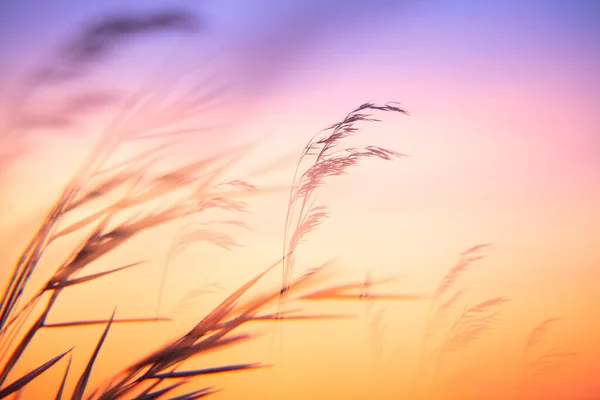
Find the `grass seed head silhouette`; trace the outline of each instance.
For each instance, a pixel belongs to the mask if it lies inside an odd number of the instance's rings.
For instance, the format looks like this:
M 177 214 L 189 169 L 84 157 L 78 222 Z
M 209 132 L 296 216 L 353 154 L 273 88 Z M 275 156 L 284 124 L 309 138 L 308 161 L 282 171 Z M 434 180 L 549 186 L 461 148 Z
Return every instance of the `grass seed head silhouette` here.
M 318 227 L 328 216 L 327 208 L 323 205 L 316 205 L 317 189 L 323 185 L 328 178 L 346 174 L 351 167 L 356 167 L 364 158 L 379 158 L 387 161 L 405 156 L 394 151 L 374 146 L 366 146 L 359 148 L 342 148 L 343 140 L 358 132 L 357 122 L 378 122 L 367 112 L 395 112 L 405 114 L 408 113 L 393 103 L 378 105 L 371 103 L 364 103 L 351 112 L 341 121 L 330 126 L 312 138 L 306 146 L 297 164 L 290 191 L 285 224 L 283 252 L 287 256 L 284 266 L 283 280 L 282 284 L 284 288 L 291 277 L 295 260 L 294 253 L 304 238 Z M 301 166 L 306 160 L 312 157 L 313 161 L 304 172 L 300 173 Z

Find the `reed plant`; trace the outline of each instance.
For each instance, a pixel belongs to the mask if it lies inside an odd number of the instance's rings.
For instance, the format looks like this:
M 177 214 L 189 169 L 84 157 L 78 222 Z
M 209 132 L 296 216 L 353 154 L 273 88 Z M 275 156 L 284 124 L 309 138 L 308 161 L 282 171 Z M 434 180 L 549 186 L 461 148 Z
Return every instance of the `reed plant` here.
M 216 387 L 193 384 L 206 375 L 267 367 L 262 362 L 222 365 L 201 369 L 182 369 L 186 361 L 222 349 L 243 344 L 255 336 L 241 331 L 242 326 L 258 321 L 315 320 L 348 317 L 344 315 L 305 314 L 297 307 L 308 301 L 364 299 L 363 282 L 324 286 L 328 264 L 306 269 L 296 277 L 292 277 L 299 244 L 329 216 L 324 204 L 316 204 L 317 192 L 328 178 L 344 174 L 366 157 L 390 160 L 401 157 L 399 153 L 375 146 L 343 147 L 344 139 L 358 132 L 358 124 L 374 122 L 373 113 L 406 113 L 398 105 L 365 103 L 314 137 L 302 152 L 291 187 L 285 225 L 282 257 L 229 295 L 187 331 L 118 371 L 102 385 L 93 387 L 89 384 L 97 358 L 115 325 L 166 322 L 160 315 L 135 318 L 119 318 L 115 309 L 110 316 L 53 322 L 51 317 L 59 299 L 67 292 L 101 279 L 109 279 L 126 270 L 145 267 L 143 261 L 120 265 L 98 272 L 88 272 L 139 235 L 179 220 L 186 226 L 173 241 L 169 259 L 195 242 L 207 242 L 231 250 L 238 244 L 233 235 L 217 227 L 247 227 L 238 217 L 185 224 L 193 217 L 201 218 L 210 211 L 221 210 L 237 215 L 248 209 L 243 197 L 262 193 L 262 188 L 242 180 L 226 180 L 224 175 L 230 167 L 253 148 L 254 143 L 240 144 L 192 162 L 165 170 L 155 167 L 198 129 L 192 126 L 180 126 L 192 117 L 202 114 L 214 101 L 213 93 L 207 95 L 196 87 L 169 101 L 170 90 L 150 85 L 121 102 L 122 107 L 85 160 L 66 185 L 14 264 L 2 295 L 0 310 L 0 397 L 19 396 L 40 375 L 64 363 L 64 371 L 56 385 L 56 399 L 117 399 L 121 398 L 152 399 L 167 398 L 189 400 L 205 397 L 218 391 Z M 102 91 L 71 95 L 68 101 L 72 106 L 44 113 L 34 112 L 31 101 L 37 91 L 83 79 L 104 59 L 112 55 L 127 40 L 164 31 L 193 32 L 198 26 L 196 17 L 187 11 L 164 10 L 154 13 L 105 17 L 89 23 L 46 64 L 34 71 L 15 100 L 13 117 L 3 134 L 3 170 L 34 142 L 33 129 L 41 127 L 58 133 L 77 126 L 83 108 L 100 108 L 116 100 Z M 44 330 L 66 331 L 79 326 L 98 326 L 102 330 L 84 368 L 78 372 L 71 368 L 72 349 L 56 349 L 56 355 L 23 375 L 15 375 L 15 368 Z M 50 276 L 40 287 L 32 288 L 31 281 L 48 251 L 68 238 L 77 238 L 67 257 L 52 269 Z M 282 287 L 252 297 L 247 292 L 267 275 L 278 269 L 282 271 Z M 149 144 L 125 160 L 115 161 L 117 152 L 132 142 Z M 415 295 L 381 294 L 370 292 L 365 295 L 371 300 L 411 300 L 421 298 Z M 186 393 L 172 396 L 183 384 L 191 387 Z M 67 393 L 67 382 L 75 382 L 73 392 Z M 156 294 L 160 309 L 162 288 Z M 370 287 L 385 282 L 369 282 Z M 148 290 L 142 286 L 133 290 Z
M 473 305 L 464 305 L 462 310 L 457 310 L 468 289 L 464 287 L 458 287 L 463 276 L 484 257 L 483 251 L 490 247 L 490 243 L 471 247 L 460 254 L 456 263 L 441 279 L 431 297 L 422 341 L 418 366 L 420 386 L 433 389 L 439 398 L 446 398 L 452 394 L 465 398 L 497 398 L 484 383 L 484 374 L 488 369 L 479 370 L 468 364 L 457 370 L 455 365 L 448 365 L 449 358 L 474 345 L 487 332 L 499 323 L 499 316 L 508 299 L 501 296 L 487 298 Z M 504 388 L 514 399 L 566 398 L 554 390 L 553 374 L 562 371 L 570 365 L 578 354 L 560 346 L 545 348 L 542 345 L 553 325 L 559 322 L 561 318 L 549 318 L 536 325 L 523 340 L 522 353 L 514 356 L 516 374 L 513 381 Z

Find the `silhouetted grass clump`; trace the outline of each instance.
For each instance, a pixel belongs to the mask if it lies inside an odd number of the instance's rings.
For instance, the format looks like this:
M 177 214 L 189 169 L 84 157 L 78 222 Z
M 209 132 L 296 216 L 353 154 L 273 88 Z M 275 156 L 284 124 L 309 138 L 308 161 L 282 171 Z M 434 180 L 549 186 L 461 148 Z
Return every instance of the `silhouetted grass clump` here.
M 270 310 L 284 295 L 292 304 L 327 299 L 360 299 L 363 282 L 310 289 L 323 282 L 326 265 L 308 270 L 296 279 L 290 279 L 298 246 L 328 216 L 324 205 L 315 206 L 316 190 L 330 177 L 343 174 L 362 159 L 371 157 L 387 160 L 398 158 L 401 154 L 379 147 L 339 148 L 343 139 L 358 131 L 355 123 L 376 121 L 366 112 L 406 112 L 395 105 L 364 104 L 327 129 L 324 139 L 313 139 L 304 150 L 299 164 L 308 157 L 314 157 L 314 162 L 298 179 L 294 178 L 287 211 L 284 255 L 280 260 L 232 293 L 185 334 L 150 353 L 113 376 L 106 384 L 95 388 L 88 387 L 95 362 L 116 324 L 153 323 L 167 319 L 158 317 L 118 318 L 115 310 L 110 317 L 49 323 L 49 317 L 63 294 L 73 288 L 113 276 L 131 268 L 143 268 L 143 260 L 96 273 L 89 273 L 90 265 L 100 262 L 140 234 L 177 220 L 183 221 L 211 210 L 223 210 L 235 214 L 247 210 L 244 194 L 261 193 L 261 188 L 242 180 L 222 180 L 223 172 L 252 148 L 252 144 L 244 144 L 173 169 L 158 172 L 151 168 L 166 156 L 173 145 L 182 142 L 181 133 L 193 132 L 194 128 L 173 128 L 177 124 L 201 112 L 205 103 L 191 92 L 170 102 L 161 101 L 162 91 L 150 87 L 129 99 L 57 199 L 14 265 L 0 303 L 0 399 L 22 391 L 39 376 L 68 356 L 69 360 L 60 381 L 56 381 L 56 399 L 65 398 L 67 381 L 77 382 L 70 398 L 116 399 L 121 398 L 152 399 L 164 398 L 175 390 L 201 376 L 266 367 L 261 363 L 221 365 L 198 370 L 179 370 L 185 361 L 219 349 L 242 344 L 254 336 L 239 331 L 241 327 L 256 321 L 313 320 L 346 317 L 341 315 L 308 315 L 296 310 Z M 70 126 L 75 112 L 100 106 L 114 100 L 110 94 L 101 91 L 69 97 L 68 113 L 34 114 L 27 104 L 28 98 L 42 85 L 59 85 L 71 79 L 83 79 L 93 66 L 113 54 L 116 46 L 131 38 L 169 30 L 188 32 L 197 28 L 197 20 L 191 13 L 171 10 L 141 15 L 114 15 L 90 23 L 51 60 L 34 73 L 17 105 L 19 110 L 5 134 L 6 140 L 34 138 L 29 133 L 34 126 L 57 129 Z M 11 379 L 15 368 L 41 331 L 96 325 L 104 327 L 84 369 L 76 372 L 71 367 L 72 349 L 56 350 L 57 355 L 24 375 Z M 239 245 L 232 235 L 215 228 L 229 226 L 245 228 L 246 224 L 236 219 L 187 223 L 174 240 L 168 255 L 169 259 L 191 244 L 202 241 L 230 250 Z M 44 255 L 63 238 L 76 236 L 83 237 L 60 265 L 56 265 L 50 277 L 28 298 L 23 297 Z M 284 279 L 281 288 L 249 298 L 246 292 L 277 266 L 282 268 Z M 125 144 L 142 138 L 156 144 L 124 161 L 114 163 L 113 156 Z M 203 387 L 175 397 L 182 400 L 201 398 L 216 392 L 217 388 Z M 368 293 L 369 299 L 412 299 L 418 296 Z M 157 294 L 159 308 L 162 287 Z M 293 210 L 298 207 L 299 211 L 293 220 Z
M 461 253 L 457 262 L 442 278 L 432 295 L 420 353 L 418 368 L 421 387 L 432 387 L 441 399 L 457 395 L 463 398 L 478 398 L 485 396 L 496 398 L 482 382 L 487 369 L 478 369 L 468 364 L 458 370 L 447 364 L 449 357 L 469 348 L 496 324 L 503 307 L 509 300 L 500 296 L 489 298 L 470 306 L 465 305 L 462 311 L 455 311 L 467 291 L 465 288 L 457 288 L 461 278 L 473 265 L 484 257 L 481 253 L 490 244 L 482 244 L 470 248 Z M 551 318 L 542 322 L 533 329 L 525 340 L 521 355 L 515 355 L 515 370 L 519 371 L 515 381 L 505 388 L 516 398 L 562 398 L 552 388 L 552 374 L 566 367 L 576 354 L 560 347 L 549 349 L 533 354 L 553 324 L 559 321 L 559 318 Z

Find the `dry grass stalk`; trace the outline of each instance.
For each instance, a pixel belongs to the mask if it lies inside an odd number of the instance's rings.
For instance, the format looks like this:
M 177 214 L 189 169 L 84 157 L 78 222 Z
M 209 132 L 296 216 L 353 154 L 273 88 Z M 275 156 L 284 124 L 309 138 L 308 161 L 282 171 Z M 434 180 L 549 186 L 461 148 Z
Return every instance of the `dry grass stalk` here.
M 370 291 L 373 284 L 373 280 L 369 271 L 366 275 L 362 290 L 359 297 L 365 302 L 365 315 L 367 320 L 368 336 L 373 365 L 379 373 L 379 367 L 390 368 L 397 359 L 401 351 L 396 350 L 387 358 L 384 356 L 385 352 L 383 346 L 384 334 L 387 328 L 385 320 L 386 308 L 385 306 L 378 308 L 376 299 L 381 297 L 373 297 Z M 390 282 L 396 279 L 387 279 L 385 280 L 380 280 L 379 283 Z
M 480 250 L 490 245 L 485 244 L 475 246 L 461 253 L 457 262 L 441 279 L 434 293 L 430 302 L 425 330 L 420 352 L 419 368 L 421 372 L 425 362 L 433 356 L 433 353 L 430 354 L 426 352 L 427 346 L 435 333 L 440 330 L 447 317 L 449 312 L 453 309 L 462 297 L 464 293 L 464 289 L 455 290 L 451 295 L 445 296 L 449 292 L 457 282 L 459 277 L 475 262 L 481 259 L 481 256 L 475 254 Z
M 560 321 L 560 318 L 552 318 L 543 321 L 537 326 L 532 330 L 527 340 L 523 349 L 523 358 L 536 346 L 541 342 L 551 328 L 556 322 Z
M 394 103 L 379 105 L 371 103 L 364 103 L 351 112 L 341 121 L 330 126 L 313 136 L 305 147 L 297 163 L 290 189 L 284 227 L 283 244 L 283 254 L 287 255 L 283 267 L 281 296 L 278 307 L 278 312 L 282 311 L 283 304 L 293 272 L 296 258 L 295 254 L 298 247 L 307 237 L 311 233 L 329 217 L 326 205 L 316 205 L 318 190 L 329 178 L 347 174 L 350 168 L 358 166 L 363 159 L 374 158 L 389 161 L 405 156 L 394 151 L 375 146 L 351 147 L 343 147 L 344 141 L 358 132 L 357 124 L 363 122 L 379 122 L 369 113 L 376 112 L 392 112 L 407 114 L 407 112 Z M 338 299 L 343 298 L 342 294 L 333 294 Z M 303 165 L 308 162 L 308 166 L 302 171 Z
M 551 329 L 562 318 L 551 318 L 543 321 L 533 328 L 528 337 L 523 348 L 522 355 L 522 367 L 516 383 L 517 390 L 529 393 L 546 393 L 552 389 L 548 379 L 552 377 L 552 374 L 564 369 L 577 355 L 577 353 L 558 347 L 542 350 L 536 354 L 535 351 L 546 337 Z
M 464 293 L 464 289 L 452 290 L 461 276 L 473 262 L 480 260 L 482 256 L 476 253 L 490 245 L 486 244 L 472 247 L 461 254 L 457 263 L 442 279 L 435 291 L 430 306 L 426 328 L 421 350 L 421 357 L 419 363 L 421 379 L 425 362 L 433 359 L 433 386 L 445 390 L 458 387 L 462 396 L 468 396 L 468 390 L 477 398 L 486 391 L 476 387 L 480 377 L 476 371 L 467 368 L 451 374 L 447 379 L 442 379 L 441 373 L 444 362 L 447 356 L 467 348 L 483 334 L 491 328 L 495 321 L 500 309 L 508 300 L 503 297 L 491 298 L 463 310 L 449 327 L 440 345 L 430 352 L 426 353 L 426 346 L 436 332 L 441 330 L 450 312 L 458 303 Z M 551 327 L 558 322 L 561 318 L 552 318 L 541 322 L 530 333 L 525 342 L 521 356 L 523 361 L 521 371 L 515 383 L 515 390 L 518 395 L 541 396 L 556 395 L 546 379 L 567 365 L 576 353 L 560 348 L 553 348 L 534 355 L 535 350 L 546 337 Z
M 366 158 L 377 158 L 389 161 L 404 156 L 397 152 L 374 146 L 366 146 L 358 148 L 342 147 L 344 140 L 358 132 L 357 122 L 377 122 L 368 112 L 396 112 L 406 114 L 406 111 L 393 104 L 388 104 L 380 106 L 370 103 L 365 103 L 348 114 L 342 121 L 332 125 L 313 137 L 305 147 L 297 164 L 290 191 L 285 222 L 283 252 L 291 255 L 285 260 L 282 288 L 287 286 L 286 282 L 291 278 L 295 261 L 294 252 L 309 233 L 321 224 L 328 215 L 326 206 L 316 204 L 318 188 L 322 186 L 328 178 L 346 174 L 349 168 L 358 166 L 361 161 Z M 313 160 L 305 171 L 301 173 L 302 164 L 312 158 Z
M 481 259 L 480 251 L 490 246 L 489 244 L 475 245 L 461 253 L 457 262 L 441 280 L 434 292 L 429 308 L 418 367 L 420 379 L 423 379 L 425 365 L 430 364 L 432 368 L 432 377 L 434 386 L 438 386 L 442 383 L 441 372 L 446 358 L 451 354 L 468 347 L 490 328 L 496 321 L 498 310 L 508 300 L 503 297 L 498 297 L 489 299 L 467 308 L 457 317 L 447 330 L 442 329 L 450 312 L 458 303 L 464 293 L 464 289 L 459 289 L 451 292 L 459 279 L 473 263 Z M 428 346 L 436 332 L 445 331 L 445 335 L 442 339 L 440 344 L 428 352 Z M 447 383 L 453 382 L 455 378 L 448 378 Z

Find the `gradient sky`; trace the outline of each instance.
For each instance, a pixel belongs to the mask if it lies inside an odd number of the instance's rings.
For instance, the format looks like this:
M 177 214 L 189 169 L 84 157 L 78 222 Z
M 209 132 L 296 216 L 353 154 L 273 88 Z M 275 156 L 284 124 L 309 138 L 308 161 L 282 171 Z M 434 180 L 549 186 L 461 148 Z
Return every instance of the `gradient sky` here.
M 428 293 L 462 250 L 479 243 L 494 243 L 484 263 L 470 277 L 470 302 L 491 296 L 506 296 L 514 300 L 506 308 L 505 327 L 493 333 L 482 353 L 494 360 L 492 375 L 510 362 L 508 353 L 495 348 L 517 348 L 514 337 L 523 337 L 538 321 L 559 315 L 566 319 L 557 339 L 585 354 L 585 362 L 569 383 L 580 391 L 592 381 L 591 366 L 600 362 L 600 325 L 589 317 L 600 300 L 600 227 L 600 133 L 597 106 L 600 100 L 600 3 L 593 0 L 461 1 L 457 0 L 287 1 L 98 1 L 0 0 L 0 102 L 4 105 L 11 103 L 14 84 L 27 68 L 49 56 L 56 43 L 67 36 L 74 26 L 102 12 L 149 10 L 169 6 L 194 7 L 203 18 L 204 31 L 193 37 L 169 37 L 122 48 L 123 62 L 112 64 L 100 80 L 117 88 L 132 88 L 167 57 L 179 57 L 184 62 L 170 64 L 173 70 L 199 64 L 202 75 L 217 72 L 217 80 L 231 84 L 226 105 L 215 118 L 229 123 L 234 140 L 273 135 L 238 171 L 301 148 L 310 136 L 365 101 L 400 101 L 411 116 L 389 116 L 360 136 L 357 142 L 381 144 L 411 156 L 392 164 L 372 162 L 324 189 L 324 198 L 331 205 L 332 219 L 305 247 L 313 263 L 336 254 L 348 277 L 361 279 L 368 269 L 379 275 L 402 273 L 409 280 L 395 289 Z M 219 398 L 237 398 L 246 392 L 252 398 L 278 398 L 292 387 L 297 398 L 365 398 L 371 383 L 366 383 L 368 348 L 361 323 L 335 325 L 317 338 L 305 338 L 311 326 L 290 329 L 286 363 L 272 392 L 263 388 L 275 379 L 269 373 L 219 378 L 217 383 L 228 388 Z M 65 140 L 41 139 L 42 146 L 18 168 L 0 199 L 1 239 L 13 238 L 21 223 L 39 214 L 79 160 L 73 150 L 90 139 L 73 135 Z M 285 201 L 281 195 L 256 203 L 258 217 L 250 217 L 257 234 L 244 238 L 248 248 L 233 256 L 205 249 L 185 255 L 180 264 L 193 263 L 196 257 L 209 256 L 224 264 L 255 260 L 243 272 L 228 266 L 209 278 L 229 282 L 232 288 L 279 256 Z M 419 337 L 421 306 L 389 305 L 386 314 L 389 326 L 385 349 L 410 348 Z M 171 298 L 190 288 L 189 278 L 199 278 L 190 271 L 171 282 Z M 125 286 L 112 293 L 132 313 L 139 312 Z M 330 357 L 321 359 L 322 368 L 315 368 L 303 347 L 311 345 Z M 395 390 L 379 382 L 380 398 L 394 398 Z M 290 167 L 273 179 L 285 184 L 293 172 Z M 249 348 L 248 357 L 262 357 L 263 345 Z M 108 287 L 99 287 L 87 294 L 101 296 Z M 152 251 L 159 260 L 165 246 L 158 245 Z M 139 251 L 153 241 L 148 238 L 136 245 Z M 27 196 L 30 185 L 36 184 L 37 196 Z M 41 159 L 55 166 L 52 170 L 41 168 Z M 219 136 L 210 137 L 210 145 L 220 145 Z M 357 385 L 344 386 L 350 375 Z M 356 357 L 348 357 L 349 349 L 356 349 Z M 112 305 L 97 310 L 108 314 Z M 120 346 L 128 341 L 123 333 Z

